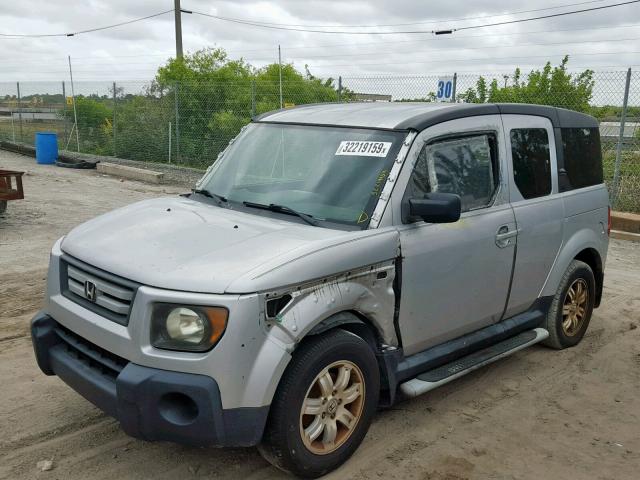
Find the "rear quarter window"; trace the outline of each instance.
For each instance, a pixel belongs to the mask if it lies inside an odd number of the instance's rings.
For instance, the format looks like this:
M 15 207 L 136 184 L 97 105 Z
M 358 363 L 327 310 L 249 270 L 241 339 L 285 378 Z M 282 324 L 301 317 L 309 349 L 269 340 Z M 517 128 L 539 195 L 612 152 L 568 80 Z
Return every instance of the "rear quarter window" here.
M 529 199 L 544 196 L 550 194 L 552 187 L 549 138 L 545 128 L 524 128 L 522 129 L 512 129 L 510 133 L 514 178 L 517 187 L 524 199 Z
M 561 182 L 562 190 L 568 190 L 586 187 L 603 183 L 602 157 L 599 132 L 597 128 L 562 128 L 562 141 L 563 147 L 564 169 L 566 172 L 566 180 Z

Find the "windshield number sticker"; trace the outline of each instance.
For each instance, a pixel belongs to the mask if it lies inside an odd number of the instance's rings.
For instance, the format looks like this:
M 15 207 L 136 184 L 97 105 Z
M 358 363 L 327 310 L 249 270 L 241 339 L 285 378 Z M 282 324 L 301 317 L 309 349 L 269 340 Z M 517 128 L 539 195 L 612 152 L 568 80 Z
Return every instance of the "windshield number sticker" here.
M 335 155 L 369 156 L 370 157 L 386 157 L 391 147 L 392 142 L 360 141 L 342 141 L 339 145 Z

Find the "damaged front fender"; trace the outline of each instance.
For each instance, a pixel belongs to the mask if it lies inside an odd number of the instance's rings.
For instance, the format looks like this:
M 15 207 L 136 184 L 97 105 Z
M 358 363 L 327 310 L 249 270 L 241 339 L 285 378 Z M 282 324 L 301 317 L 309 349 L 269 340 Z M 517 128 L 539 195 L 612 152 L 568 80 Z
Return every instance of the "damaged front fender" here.
M 287 350 L 292 351 L 300 340 L 324 322 L 326 328 L 331 328 L 330 319 L 340 312 L 353 312 L 373 327 L 380 342 L 386 345 L 397 347 L 398 343 L 394 321 L 396 298 L 394 283 L 396 272 L 396 258 L 387 261 L 364 267 L 338 275 L 291 288 L 285 291 L 275 291 L 264 294 L 264 313 L 266 320 L 266 326 L 272 339 L 283 345 Z M 281 302 L 278 309 L 266 308 L 267 302 L 283 298 L 290 299 L 287 303 Z M 340 324 L 343 320 L 336 319 Z

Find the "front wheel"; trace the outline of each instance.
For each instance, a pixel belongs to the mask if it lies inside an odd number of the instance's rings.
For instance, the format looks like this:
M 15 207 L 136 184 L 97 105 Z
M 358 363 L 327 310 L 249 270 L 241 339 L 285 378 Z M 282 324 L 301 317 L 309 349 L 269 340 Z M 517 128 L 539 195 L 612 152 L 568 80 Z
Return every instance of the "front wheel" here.
M 364 438 L 378 404 L 379 390 L 379 374 L 377 362 L 373 351 L 363 339 L 347 331 L 337 329 L 317 337 L 312 337 L 296 352 L 281 381 L 275 394 L 260 451 L 265 458 L 278 468 L 305 477 L 314 478 L 324 475 L 341 465 L 352 455 Z

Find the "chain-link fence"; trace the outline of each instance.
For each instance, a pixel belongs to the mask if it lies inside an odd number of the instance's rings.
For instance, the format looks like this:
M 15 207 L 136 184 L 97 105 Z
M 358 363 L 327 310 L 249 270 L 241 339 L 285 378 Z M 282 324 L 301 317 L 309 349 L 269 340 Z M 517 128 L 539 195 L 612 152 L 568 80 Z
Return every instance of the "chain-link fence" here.
M 540 78 L 539 83 L 519 81 L 519 86 L 512 75 L 478 74 L 455 75 L 450 100 L 476 102 L 511 102 L 550 105 L 581 111 L 595 116 L 600 122 L 600 129 L 605 180 L 610 190 L 612 204 L 617 210 L 640 212 L 640 72 L 616 71 L 612 72 L 592 72 L 589 81 L 580 82 L 575 74 L 572 84 L 562 83 L 551 76 L 545 86 L 546 78 Z M 402 77 L 377 77 L 341 78 L 341 86 L 348 92 L 347 97 L 362 101 L 437 101 L 439 76 L 406 76 Z M 588 84 L 592 86 L 588 90 L 582 87 Z
M 32 144 L 37 131 L 57 132 L 60 149 L 151 162 L 172 163 L 204 168 L 214 162 L 217 155 L 254 115 L 279 108 L 311 103 L 365 101 L 438 101 L 439 76 L 380 77 L 344 77 L 334 80 L 307 79 L 282 83 L 249 77 L 237 79 L 232 82 L 158 84 L 154 82 L 74 82 L 38 82 L 0 83 L 0 139 Z M 537 83 L 499 74 L 467 74 L 454 76 L 453 87 L 447 96 L 451 101 L 482 102 L 520 102 L 559 106 L 592 114 L 600 120 L 605 177 L 615 207 L 620 210 L 640 212 L 640 72 L 594 72 L 587 80 L 574 75 L 568 84 L 551 76 L 538 79 Z

